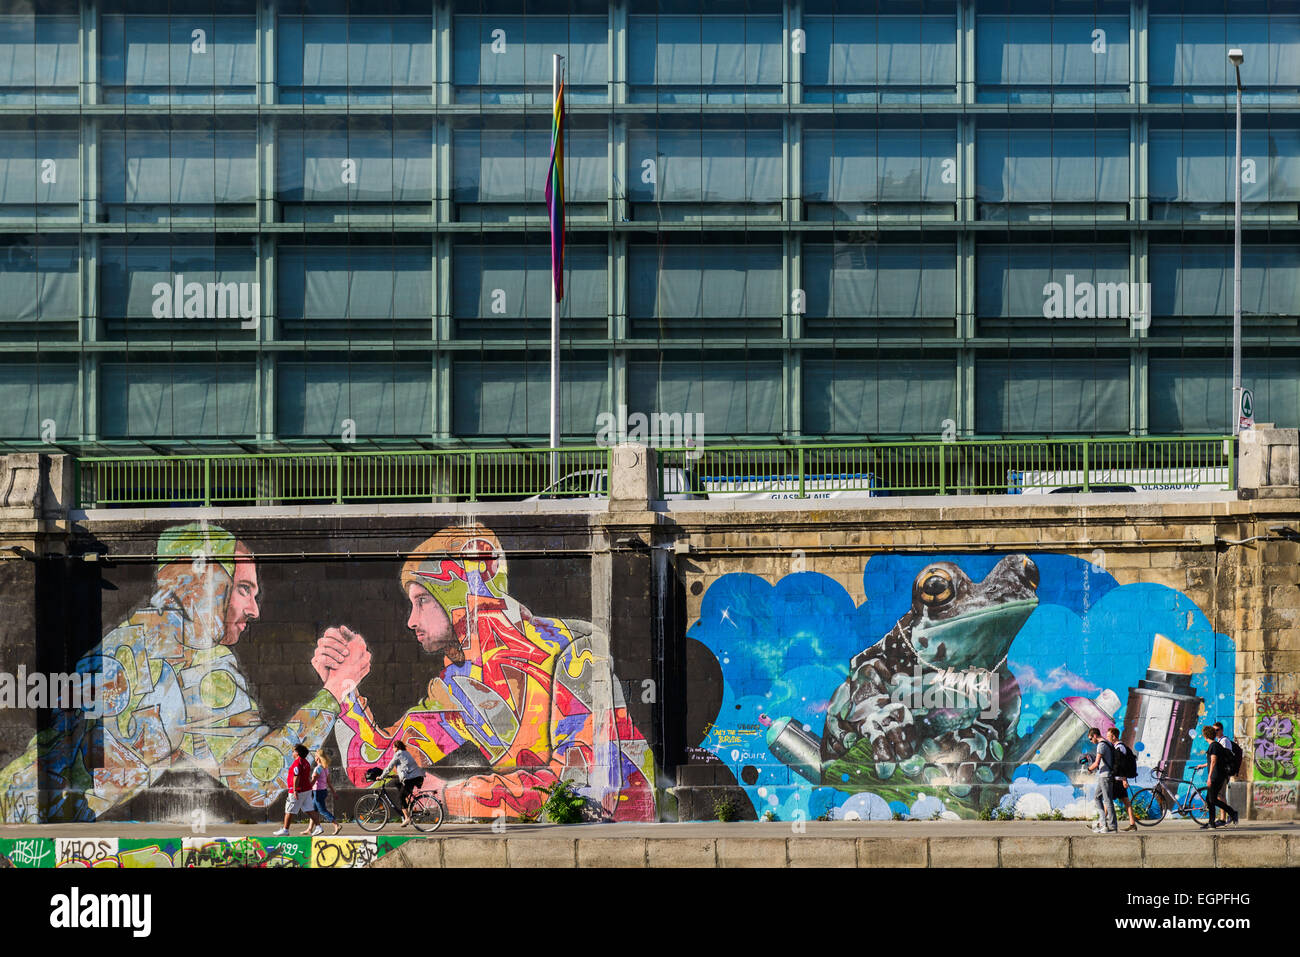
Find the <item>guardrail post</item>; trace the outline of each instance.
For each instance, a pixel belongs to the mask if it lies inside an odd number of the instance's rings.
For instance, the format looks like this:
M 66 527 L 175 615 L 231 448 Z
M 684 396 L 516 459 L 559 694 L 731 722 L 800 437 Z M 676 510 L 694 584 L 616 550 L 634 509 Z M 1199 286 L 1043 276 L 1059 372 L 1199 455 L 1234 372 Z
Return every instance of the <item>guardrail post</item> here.
M 476 452 L 470 449 L 469 453 L 469 502 L 476 502 Z
M 798 497 L 802 498 L 806 497 L 805 488 L 805 451 L 803 446 L 798 446 Z
M 210 507 L 211 503 L 211 459 L 206 457 L 203 460 L 203 501 L 204 507 Z
M 1236 490 L 1236 463 L 1237 453 L 1236 444 L 1237 440 L 1236 436 L 1229 436 L 1225 440 L 1228 450 L 1228 490 Z
M 939 495 L 946 495 L 946 460 L 945 453 L 946 443 L 940 443 L 938 450 Z
M 1083 443 L 1083 478 L 1082 491 L 1085 493 L 1089 492 L 1089 454 L 1090 440 L 1084 438 Z
M 342 504 L 343 478 L 343 458 L 341 453 L 335 453 L 336 467 L 336 489 L 335 504 Z

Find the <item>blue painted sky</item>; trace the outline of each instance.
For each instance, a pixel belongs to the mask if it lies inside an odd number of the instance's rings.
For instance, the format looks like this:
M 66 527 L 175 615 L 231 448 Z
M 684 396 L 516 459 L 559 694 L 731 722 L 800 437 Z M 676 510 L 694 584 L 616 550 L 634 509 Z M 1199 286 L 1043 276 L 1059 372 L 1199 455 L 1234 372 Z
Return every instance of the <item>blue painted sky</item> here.
M 912 581 L 927 563 L 950 560 L 978 582 L 1008 553 L 991 554 L 878 555 L 865 563 L 863 581 L 867 601 L 858 607 L 840 584 L 817 572 L 792 573 L 774 584 L 751 574 L 731 574 L 716 580 L 702 598 L 701 614 L 688 633 L 712 650 L 722 669 L 725 693 L 714 728 L 737 731 L 740 741 L 720 742 L 713 733 L 702 743 L 738 771 L 745 764 L 759 768 L 760 778 L 748 791 L 766 791 L 756 806 L 769 802 L 789 785 L 805 790 L 809 782 L 782 773 L 757 726 L 760 714 L 793 717 L 820 741 L 828 699 L 847 675 L 850 658 L 881 639 L 910 607 Z M 1078 558 L 1050 554 L 1030 554 L 1040 572 L 1039 604 L 1013 642 L 1007 661 L 1021 686 L 1022 712 L 1019 730 L 1023 735 L 1049 706 L 1061 697 L 1080 694 L 1095 698 L 1102 689 L 1111 688 L 1122 702 L 1116 721 L 1121 724 L 1129 687 L 1145 676 L 1155 634 L 1162 634 L 1206 661 L 1206 668 L 1192 682 L 1212 715 L 1231 729 L 1234 646 L 1228 636 L 1216 635 L 1204 613 L 1184 594 L 1158 584 L 1119 585 L 1111 575 Z M 789 794 L 772 806 L 787 807 Z

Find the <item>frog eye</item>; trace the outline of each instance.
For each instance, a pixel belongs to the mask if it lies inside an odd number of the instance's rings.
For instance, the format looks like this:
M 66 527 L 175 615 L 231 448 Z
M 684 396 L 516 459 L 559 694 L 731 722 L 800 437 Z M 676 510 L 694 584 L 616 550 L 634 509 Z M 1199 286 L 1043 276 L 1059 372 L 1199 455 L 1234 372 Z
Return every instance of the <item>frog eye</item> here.
M 1020 556 L 1021 566 L 1019 570 L 1021 575 L 1032 589 L 1037 589 L 1039 582 L 1039 573 L 1035 563 L 1026 556 Z
M 953 598 L 955 593 L 955 587 L 952 577 L 945 569 L 936 567 L 925 570 L 919 577 L 921 601 L 931 607 L 945 604 Z

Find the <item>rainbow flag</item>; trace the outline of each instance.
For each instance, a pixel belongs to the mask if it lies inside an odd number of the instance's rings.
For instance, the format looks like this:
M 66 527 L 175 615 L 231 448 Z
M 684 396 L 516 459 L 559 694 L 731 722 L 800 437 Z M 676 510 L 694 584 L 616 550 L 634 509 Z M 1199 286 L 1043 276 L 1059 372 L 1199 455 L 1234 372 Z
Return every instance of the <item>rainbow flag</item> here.
M 550 164 L 545 189 L 545 196 L 548 208 L 551 239 L 551 262 L 555 303 L 562 301 L 563 293 L 564 216 L 563 163 L 564 84 L 561 80 L 553 110 L 553 122 Z

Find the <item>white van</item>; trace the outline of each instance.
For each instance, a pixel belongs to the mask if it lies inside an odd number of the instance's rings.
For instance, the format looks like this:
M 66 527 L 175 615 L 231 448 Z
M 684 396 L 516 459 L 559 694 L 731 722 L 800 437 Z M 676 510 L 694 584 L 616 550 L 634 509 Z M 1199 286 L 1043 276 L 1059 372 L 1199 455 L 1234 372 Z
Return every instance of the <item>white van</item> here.
M 570 498 L 608 498 L 608 472 L 604 469 L 588 469 L 572 472 L 546 488 L 538 494 L 529 497 L 524 501 L 550 500 Z M 698 481 L 690 471 L 679 468 L 664 469 L 663 478 L 664 489 L 660 493 L 660 500 L 682 500 L 708 497 L 698 488 Z

